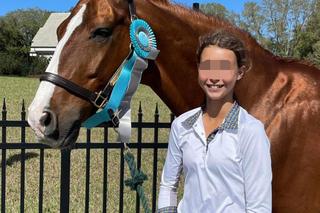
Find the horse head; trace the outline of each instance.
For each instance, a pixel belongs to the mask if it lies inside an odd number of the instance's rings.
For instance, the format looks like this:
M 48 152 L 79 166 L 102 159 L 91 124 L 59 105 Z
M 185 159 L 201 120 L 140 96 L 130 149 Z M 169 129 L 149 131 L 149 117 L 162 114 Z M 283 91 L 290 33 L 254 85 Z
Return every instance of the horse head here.
M 81 0 L 74 8 L 68 18 L 57 28 L 58 43 L 56 50 L 45 73 L 59 76 L 90 91 L 98 91 L 104 88 L 115 71 L 128 54 L 130 49 L 129 25 L 130 21 L 128 2 L 124 0 Z M 40 141 L 56 148 L 64 147 L 74 143 L 78 136 L 81 123 L 87 118 L 94 113 L 97 109 L 93 104 L 48 81 L 42 81 L 32 102 L 29 108 L 28 122 Z

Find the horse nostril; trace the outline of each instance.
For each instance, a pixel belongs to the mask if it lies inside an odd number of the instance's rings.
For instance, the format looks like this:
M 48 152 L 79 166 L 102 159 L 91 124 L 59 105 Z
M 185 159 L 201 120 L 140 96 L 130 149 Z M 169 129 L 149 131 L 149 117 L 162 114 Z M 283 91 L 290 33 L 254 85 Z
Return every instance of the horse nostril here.
M 56 116 L 51 110 L 47 109 L 46 108 L 43 112 L 42 117 L 40 119 L 40 124 L 43 128 L 44 126 L 44 135 L 48 136 L 54 134 L 57 129 L 57 120 Z
M 43 114 L 41 118 L 40 119 L 40 124 L 45 127 L 49 126 L 52 120 L 51 118 L 51 114 L 48 112 L 43 112 Z

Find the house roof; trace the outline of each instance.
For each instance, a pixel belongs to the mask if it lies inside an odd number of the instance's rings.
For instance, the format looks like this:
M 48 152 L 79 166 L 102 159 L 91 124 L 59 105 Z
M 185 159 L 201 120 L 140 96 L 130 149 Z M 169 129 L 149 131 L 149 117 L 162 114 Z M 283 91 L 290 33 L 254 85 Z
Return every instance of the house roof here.
M 51 14 L 47 20 L 43 27 L 41 27 L 33 39 L 31 46 L 31 48 L 46 48 L 51 47 L 55 48 L 58 42 L 57 38 L 56 31 L 58 27 L 70 14 L 71 13 L 51 13 Z

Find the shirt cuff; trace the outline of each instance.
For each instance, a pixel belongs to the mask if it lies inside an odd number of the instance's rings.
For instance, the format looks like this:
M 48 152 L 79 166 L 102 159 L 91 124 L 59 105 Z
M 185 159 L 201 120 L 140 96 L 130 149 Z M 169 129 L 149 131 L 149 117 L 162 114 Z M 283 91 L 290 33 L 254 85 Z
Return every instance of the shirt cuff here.
M 169 207 L 164 207 L 160 209 L 158 209 L 157 213 L 177 213 L 177 207 L 175 206 L 167 206 Z

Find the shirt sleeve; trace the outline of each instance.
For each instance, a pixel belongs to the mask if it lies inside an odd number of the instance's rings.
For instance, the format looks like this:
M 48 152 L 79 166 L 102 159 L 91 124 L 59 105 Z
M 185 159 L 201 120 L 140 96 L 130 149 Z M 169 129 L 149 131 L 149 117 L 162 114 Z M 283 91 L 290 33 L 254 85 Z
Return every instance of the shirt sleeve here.
M 271 188 L 272 176 L 271 160 L 270 151 L 270 144 L 267 136 L 265 132 L 263 124 L 260 122 L 252 125 L 248 125 L 242 136 L 243 145 L 242 149 L 243 155 L 243 167 L 245 187 L 246 213 L 271 213 L 272 209 L 272 186 Z
M 174 121 L 171 128 L 168 145 L 168 149 L 166 158 L 161 178 L 159 195 L 158 202 L 158 212 L 175 212 L 174 209 L 176 209 L 177 203 L 177 189 L 180 175 L 182 168 L 182 152 L 178 144 L 178 135 L 177 131 L 176 122 Z M 169 209 L 171 211 L 162 211 Z

